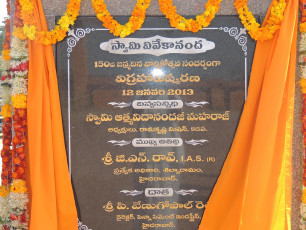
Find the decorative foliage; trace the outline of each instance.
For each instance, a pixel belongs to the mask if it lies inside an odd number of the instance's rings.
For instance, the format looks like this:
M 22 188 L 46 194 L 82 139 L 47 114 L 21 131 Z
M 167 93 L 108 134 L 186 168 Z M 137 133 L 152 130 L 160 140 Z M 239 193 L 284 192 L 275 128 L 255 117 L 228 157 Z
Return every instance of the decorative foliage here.
M 137 3 L 132 13 L 132 15 L 129 20 L 129 22 L 124 25 L 119 24 L 116 20 L 114 20 L 112 16 L 107 9 L 104 0 L 92 0 L 92 5 L 96 13 L 99 20 L 103 22 L 103 26 L 109 29 L 111 33 L 115 36 L 125 37 L 133 33 L 137 30 L 140 29 L 143 24 L 145 20 L 146 15 L 146 11 L 150 4 L 150 0 L 137 0 Z

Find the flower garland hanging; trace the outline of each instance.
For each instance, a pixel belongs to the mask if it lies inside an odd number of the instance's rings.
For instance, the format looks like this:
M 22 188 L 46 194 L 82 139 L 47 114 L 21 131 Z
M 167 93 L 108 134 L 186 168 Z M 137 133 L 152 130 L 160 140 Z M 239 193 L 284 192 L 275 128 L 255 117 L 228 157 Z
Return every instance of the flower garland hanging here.
M 26 138 L 27 121 L 26 114 L 27 89 L 28 59 L 24 52 L 18 52 L 18 50 L 22 50 L 27 48 L 27 40 L 23 41 L 13 36 L 12 43 L 12 60 L 10 69 L 13 77 L 12 80 L 12 90 L 11 97 L 14 113 L 12 117 L 13 118 L 14 136 L 13 135 L 12 177 L 13 181 L 10 189 L 9 200 L 9 205 L 11 209 L 10 219 L 11 217 L 11 225 L 14 229 L 27 230 L 28 214 L 27 209 L 28 197 L 26 183 L 25 178 L 26 180 L 25 170 L 26 166 L 24 149 Z
M 27 40 L 22 40 L 18 37 L 13 37 L 12 41 L 10 71 L 12 75 L 12 86 L 11 99 L 14 112 L 12 117 L 14 130 L 14 135 L 12 140 L 13 144 L 12 159 L 12 172 L 11 176 L 13 181 L 10 188 L 9 199 L 8 203 L 11 211 L 10 213 L 11 229 L 25 230 L 28 229 L 28 214 L 27 205 L 29 201 L 27 192 L 26 181 L 25 182 L 26 177 L 25 168 L 26 168 L 24 146 L 25 146 L 26 138 L 27 121 L 26 114 L 27 89 L 28 67 L 29 69 L 28 45 Z M 22 28 L 23 25 L 20 19 L 21 12 L 21 6 L 19 0 L 15 0 L 15 9 L 14 31 L 20 31 L 19 28 Z
M 1 114 L 3 116 L 2 127 L 3 139 L 2 137 L 3 147 L 1 151 L 2 165 L 1 177 L 0 196 L 0 229 L 7 229 L 10 224 L 10 216 L 11 210 L 8 203 L 8 196 L 10 192 L 10 186 L 12 179 L 11 175 L 12 167 L 12 152 L 11 148 L 12 136 L 12 109 L 10 97 L 11 97 L 11 88 L 7 81 L 1 81 L 1 86 L 0 90 L 2 99 Z M 1 64 L 2 68 L 6 66 L 8 61 L 2 59 Z M 2 72 L 8 72 L 8 69 L 6 69 Z
M 25 40 L 27 37 L 23 32 L 23 22 L 21 18 L 21 8 L 20 1 L 18 0 L 16 1 L 15 2 L 15 10 L 14 23 L 14 27 L 12 35 L 21 39 L 21 40 Z
M 114 20 L 112 16 L 107 9 L 104 0 L 92 0 L 92 4 L 93 8 L 94 9 L 98 19 L 103 22 L 103 26 L 109 29 L 110 29 L 110 33 L 111 33 L 115 36 L 125 37 L 133 33 L 137 30 L 140 29 L 143 24 L 145 20 L 146 15 L 146 11 L 150 4 L 151 0 L 137 0 L 137 3 L 128 22 L 124 25 L 122 25 L 115 20 Z
M 302 113 L 302 130 L 303 146 L 302 144 L 303 152 L 303 182 L 302 186 L 303 192 L 302 196 L 301 211 L 302 221 L 301 219 L 302 225 L 302 230 L 306 229 L 306 23 L 304 19 L 303 21 L 303 6 L 300 2 L 301 5 L 302 15 L 300 26 L 300 28 L 301 36 L 300 34 L 299 53 L 300 75 L 300 83 L 299 81 L 302 91 L 302 97 L 303 97 L 301 113 Z
M 2 165 L 1 175 L 0 198 L 0 229 L 8 230 L 11 222 L 10 216 L 11 210 L 8 202 L 9 200 L 10 186 L 12 179 L 11 175 L 12 167 L 12 152 L 11 148 L 12 136 L 12 113 L 11 98 L 10 100 L 11 93 L 10 80 L 11 76 L 9 71 L 10 67 L 10 19 L 7 18 L 5 28 L 5 39 L 3 45 L 3 50 L 2 55 L 0 60 L 1 78 L 1 85 L 0 89 L 2 101 L 1 104 L 1 115 L 3 116 L 2 127 L 3 138 L 2 139 L 3 147 L 1 151 Z M 10 10 L 10 4 L 9 0 L 7 2 L 7 12 L 9 16 Z
M 170 25 L 182 31 L 186 31 L 197 32 L 203 28 L 209 26 L 211 22 L 214 18 L 216 14 L 219 10 L 221 1 L 223 0 L 210 0 L 206 3 L 205 8 L 206 9 L 204 13 L 200 15 L 196 16 L 196 20 L 192 19 L 187 19 L 177 13 L 176 8 L 173 4 L 172 0 L 159 0 L 160 8 L 160 9 L 170 21 Z
M 24 24 L 22 31 L 20 29 L 16 30 L 15 35 L 19 37 L 20 39 L 24 39 L 24 35 L 31 40 L 35 40 L 41 43 L 46 45 L 53 44 L 64 39 L 67 35 L 66 34 L 72 24 L 73 25 L 77 17 L 78 17 L 81 3 L 81 0 L 69 0 L 69 3 L 67 5 L 67 9 L 63 16 L 58 20 L 57 24 L 53 30 L 49 31 L 38 31 L 36 21 L 34 18 L 34 14 L 33 10 L 34 8 L 32 0 L 20 0 L 21 12 L 20 14 Z
M 242 23 L 244 26 L 248 31 L 251 37 L 255 40 L 263 41 L 265 40 L 272 39 L 275 33 L 280 27 L 282 20 L 283 20 L 284 12 L 286 8 L 286 0 L 274 0 L 272 1 L 272 5 L 269 16 L 262 27 L 260 27 L 260 24 L 256 22 L 256 20 L 252 13 L 249 9 L 247 5 L 247 0 L 236 0 L 234 4 L 236 8 Z

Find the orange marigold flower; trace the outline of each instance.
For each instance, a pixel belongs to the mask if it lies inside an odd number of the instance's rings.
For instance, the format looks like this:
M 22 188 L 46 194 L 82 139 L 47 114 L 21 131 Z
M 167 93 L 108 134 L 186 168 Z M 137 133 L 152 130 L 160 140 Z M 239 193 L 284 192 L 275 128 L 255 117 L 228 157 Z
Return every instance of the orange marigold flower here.
M 146 10 L 150 4 L 150 0 L 137 0 L 137 3 L 132 13 L 132 15 L 129 20 L 129 22 L 124 25 L 119 24 L 116 20 L 113 19 L 113 18 L 106 8 L 106 6 L 104 2 L 104 0 L 92 0 L 92 5 L 96 13 L 99 20 L 103 22 L 103 26 L 109 29 L 111 33 L 115 36 L 125 37 L 133 33 L 141 27 L 145 19 Z

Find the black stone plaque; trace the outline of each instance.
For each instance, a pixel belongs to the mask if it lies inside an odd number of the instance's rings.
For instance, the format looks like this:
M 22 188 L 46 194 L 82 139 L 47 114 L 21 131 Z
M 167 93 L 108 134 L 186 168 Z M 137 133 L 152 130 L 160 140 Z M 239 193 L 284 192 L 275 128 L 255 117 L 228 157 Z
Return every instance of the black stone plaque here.
M 197 33 L 183 32 L 170 27 L 167 19 L 160 17 L 148 17 L 141 29 L 127 38 L 115 38 L 108 30 L 101 27 L 101 23 L 94 17 L 80 17 L 66 39 L 57 45 L 57 67 L 62 110 L 69 164 L 79 217 L 79 229 L 105 230 L 178 229 L 176 230 L 197 229 L 207 202 L 219 175 L 231 145 L 247 93 L 248 78 L 250 71 L 255 44 L 249 37 L 237 16 L 221 16 L 215 18 L 210 26 Z M 127 17 L 118 17 L 119 22 L 127 22 Z

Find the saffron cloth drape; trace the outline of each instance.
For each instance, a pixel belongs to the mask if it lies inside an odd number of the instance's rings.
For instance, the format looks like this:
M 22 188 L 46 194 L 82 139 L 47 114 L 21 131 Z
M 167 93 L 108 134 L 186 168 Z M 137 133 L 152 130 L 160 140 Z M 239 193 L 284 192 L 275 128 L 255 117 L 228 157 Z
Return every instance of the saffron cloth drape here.
M 218 180 L 207 205 L 199 230 L 291 230 L 290 220 L 291 216 L 291 156 L 294 100 L 296 55 L 296 48 L 298 13 L 298 0 L 287 0 L 287 6 L 281 28 L 276 34 L 273 40 L 257 43 L 252 69 L 249 87 L 249 93 L 239 125 L 230 151 Z
M 28 145 L 29 149 L 28 160 L 29 166 L 28 170 L 29 176 L 28 184 L 30 188 L 30 230 L 77 230 L 77 215 L 72 187 L 69 175 L 63 134 L 62 123 L 56 71 L 53 53 L 51 45 L 45 46 L 34 41 L 29 41 L 29 66 L 28 89 Z M 47 27 L 43 10 L 40 0 L 31 0 L 34 4 L 34 10 L 35 18 L 38 23 L 38 30 L 47 30 Z

